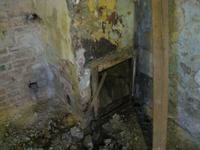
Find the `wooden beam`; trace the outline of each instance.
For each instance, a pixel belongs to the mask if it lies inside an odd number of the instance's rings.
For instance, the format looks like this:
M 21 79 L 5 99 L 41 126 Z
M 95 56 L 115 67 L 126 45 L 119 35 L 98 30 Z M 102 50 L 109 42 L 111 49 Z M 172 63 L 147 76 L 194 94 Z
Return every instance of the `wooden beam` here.
M 107 74 L 105 71 L 101 79 L 100 83 L 97 88 L 95 92 L 91 101 L 91 103 L 89 106 L 88 104 L 88 108 L 87 112 L 90 112 L 94 106 L 95 119 L 97 117 L 98 113 L 99 112 L 97 112 L 97 113 L 96 115 L 95 106 L 93 105 L 97 104 L 98 105 L 97 108 L 96 107 L 97 111 L 98 111 L 98 106 L 99 106 L 98 97 L 99 93 L 104 82 L 107 75 Z
M 94 96 L 95 93 L 97 89 L 98 85 L 98 67 L 96 66 L 92 68 L 92 95 Z M 96 120 L 98 116 L 99 101 L 99 99 L 97 96 L 97 100 L 95 104 L 94 105 L 94 114 Z
M 152 21 L 153 43 L 153 67 L 154 65 L 153 78 L 154 99 L 153 120 L 153 150 L 164 150 L 166 149 L 167 127 L 167 123 L 168 101 L 168 45 L 169 47 L 168 40 L 168 0 L 153 0 L 151 1 L 152 9 Z

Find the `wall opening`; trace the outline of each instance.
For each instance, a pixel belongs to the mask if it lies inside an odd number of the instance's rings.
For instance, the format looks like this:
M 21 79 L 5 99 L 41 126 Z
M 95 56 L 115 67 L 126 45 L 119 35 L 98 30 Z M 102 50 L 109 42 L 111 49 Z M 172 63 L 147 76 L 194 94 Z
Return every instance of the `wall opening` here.
M 130 86 L 132 82 L 131 73 L 132 71 L 131 66 L 131 60 L 133 59 L 128 59 L 124 61 L 98 73 L 99 81 L 100 83 L 100 79 L 101 79 L 104 72 L 108 73 L 107 74 L 107 76 L 101 89 L 99 95 L 99 115 L 104 115 L 110 112 L 126 103 L 130 101 L 131 86 Z

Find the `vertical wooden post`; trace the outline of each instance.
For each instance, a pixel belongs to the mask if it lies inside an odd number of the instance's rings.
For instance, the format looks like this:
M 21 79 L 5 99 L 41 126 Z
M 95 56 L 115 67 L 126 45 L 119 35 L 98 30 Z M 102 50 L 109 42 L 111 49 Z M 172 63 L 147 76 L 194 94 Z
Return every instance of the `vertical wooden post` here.
M 95 93 L 97 89 L 98 83 L 98 67 L 96 66 L 92 68 L 92 95 L 94 96 Z M 94 114 L 96 120 L 98 116 L 99 101 L 98 97 L 97 100 L 94 105 Z
M 168 101 L 168 45 L 169 47 L 168 40 L 168 0 L 153 0 L 151 1 L 152 9 L 152 21 L 153 43 L 153 61 L 154 71 L 153 75 L 154 93 L 154 99 L 153 120 L 153 150 L 164 150 L 166 149 L 167 127 L 167 123 Z

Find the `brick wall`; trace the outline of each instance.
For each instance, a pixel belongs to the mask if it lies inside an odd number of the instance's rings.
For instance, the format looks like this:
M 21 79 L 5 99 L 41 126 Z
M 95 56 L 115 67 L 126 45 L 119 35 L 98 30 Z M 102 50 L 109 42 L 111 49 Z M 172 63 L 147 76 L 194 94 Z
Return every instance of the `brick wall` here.
M 30 14 L 34 12 L 32 0 L 1 0 L 0 3 L 0 113 L 3 113 L 17 108 L 33 102 L 39 100 L 52 97 L 54 93 L 53 82 L 53 76 L 51 72 L 47 63 L 44 51 L 40 43 L 40 40 L 38 32 L 39 29 L 37 21 L 33 22 L 29 21 L 26 15 Z M 28 84 L 37 82 L 38 88 L 37 92 L 31 91 Z
M 85 114 L 88 103 L 88 99 L 89 100 L 91 96 L 91 92 L 90 85 L 88 87 L 81 90 L 79 85 L 81 81 L 79 81 L 78 83 L 78 78 L 81 80 L 81 78 L 79 78 L 76 73 L 77 71 L 75 66 L 70 62 L 66 60 L 60 59 L 58 63 L 59 67 L 59 68 L 56 67 L 52 65 L 50 65 L 52 71 L 54 75 L 54 78 L 56 90 L 56 95 L 68 108 L 83 124 L 83 126 L 87 125 L 93 118 L 93 114 L 89 113 Z M 87 80 L 84 81 L 87 82 Z

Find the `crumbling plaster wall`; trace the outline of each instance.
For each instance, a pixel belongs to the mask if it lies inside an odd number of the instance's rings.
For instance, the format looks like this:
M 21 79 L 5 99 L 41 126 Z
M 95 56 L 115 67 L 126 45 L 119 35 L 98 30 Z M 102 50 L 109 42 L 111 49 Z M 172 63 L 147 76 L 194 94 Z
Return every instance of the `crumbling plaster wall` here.
M 169 0 L 168 6 L 169 8 L 169 108 L 169 118 L 173 119 L 182 128 L 191 135 L 198 140 L 200 140 L 200 115 L 199 111 L 200 105 L 200 81 L 200 75 L 199 77 L 200 67 L 199 65 L 200 61 L 199 39 L 200 37 L 200 27 L 199 23 L 200 19 L 200 2 L 197 0 Z M 151 36 L 152 32 L 151 25 L 151 6 L 150 1 L 143 0 L 138 5 L 138 11 L 142 13 L 138 13 L 138 37 L 139 41 L 138 54 L 139 52 L 138 80 L 136 94 L 137 97 L 143 99 L 149 107 L 153 108 L 153 102 L 152 79 L 153 75 L 152 52 Z
M 88 113 L 87 117 L 85 113 L 88 102 L 93 93 L 91 93 L 90 74 L 91 76 L 89 63 L 110 54 L 114 54 L 127 49 L 133 50 L 133 37 L 135 25 L 134 20 L 135 15 L 134 8 L 134 2 L 131 0 L 121 1 L 123 0 L 113 0 L 109 1 L 103 0 L 80 0 L 75 1 L 71 0 L 50 1 L 34 0 L 35 11 L 41 20 L 39 20 L 41 37 L 43 46 L 46 50 L 47 58 L 55 77 L 55 81 L 58 93 L 61 99 L 66 102 L 70 109 L 84 122 L 89 122 L 93 117 L 92 113 Z

